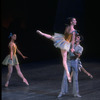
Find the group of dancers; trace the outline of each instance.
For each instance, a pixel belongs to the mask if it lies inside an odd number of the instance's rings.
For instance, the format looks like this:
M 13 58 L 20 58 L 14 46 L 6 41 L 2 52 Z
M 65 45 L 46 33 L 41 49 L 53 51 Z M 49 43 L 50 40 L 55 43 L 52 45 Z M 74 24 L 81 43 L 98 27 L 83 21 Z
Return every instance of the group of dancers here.
M 64 68 L 64 72 L 61 88 L 61 90 L 58 96 L 58 98 L 63 96 L 64 95 L 68 94 L 68 82 L 71 83 L 72 81 L 72 76 L 73 78 L 73 95 L 76 97 L 81 97 L 81 95 L 79 93 L 78 76 L 78 70 L 83 71 L 89 76 L 92 78 L 94 77 L 90 74 L 90 73 L 86 71 L 84 67 L 82 65 L 80 59 L 79 59 L 82 54 L 83 50 L 83 48 L 80 44 L 81 40 L 82 42 L 82 37 L 80 35 L 74 27 L 77 23 L 76 18 L 72 17 L 70 17 L 69 19 L 68 17 L 67 25 L 65 29 L 64 34 L 58 33 L 54 33 L 54 35 L 50 35 L 42 32 L 39 30 L 38 30 L 35 32 L 53 41 L 55 47 L 60 49 L 62 57 L 62 63 Z M 5 87 L 8 87 L 10 78 L 11 78 L 11 75 L 13 70 L 13 66 L 15 66 L 16 69 L 18 74 L 22 79 L 25 84 L 28 85 L 29 85 L 28 81 L 27 80 L 22 73 L 19 65 L 18 59 L 16 53 L 17 52 L 21 55 L 23 59 L 26 59 L 27 57 L 23 55 L 19 49 L 17 47 L 15 43 L 16 37 L 17 37 L 16 34 L 13 34 L 11 32 L 9 38 L 11 38 L 11 41 L 10 41 L 8 46 L 10 51 L 9 56 L 8 54 L 4 60 L 3 60 L 2 64 L 8 66 L 7 80 L 5 84 Z M 72 72 L 71 70 L 72 68 Z

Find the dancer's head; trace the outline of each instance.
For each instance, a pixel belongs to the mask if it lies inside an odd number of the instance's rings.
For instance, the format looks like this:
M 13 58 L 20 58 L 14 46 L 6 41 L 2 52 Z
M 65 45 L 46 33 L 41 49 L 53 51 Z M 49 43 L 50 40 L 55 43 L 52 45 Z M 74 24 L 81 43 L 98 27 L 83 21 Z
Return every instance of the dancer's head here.
M 84 40 L 83 36 L 81 35 L 77 35 L 75 40 L 76 44 L 78 41 L 79 43 Z
M 67 25 L 76 25 L 77 23 L 76 18 L 74 17 L 68 17 L 67 20 Z
M 9 38 L 12 38 L 10 39 L 15 41 L 17 37 L 16 34 L 10 33 Z

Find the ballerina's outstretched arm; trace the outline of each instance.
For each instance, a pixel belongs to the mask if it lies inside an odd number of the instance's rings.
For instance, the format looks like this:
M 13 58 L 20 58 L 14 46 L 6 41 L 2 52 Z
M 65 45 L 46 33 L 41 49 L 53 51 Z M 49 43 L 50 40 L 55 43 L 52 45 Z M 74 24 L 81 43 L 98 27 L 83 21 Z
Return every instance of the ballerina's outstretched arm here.
M 45 37 L 49 39 L 53 40 L 53 36 L 50 35 L 42 32 L 39 30 L 36 31 L 36 32 Z

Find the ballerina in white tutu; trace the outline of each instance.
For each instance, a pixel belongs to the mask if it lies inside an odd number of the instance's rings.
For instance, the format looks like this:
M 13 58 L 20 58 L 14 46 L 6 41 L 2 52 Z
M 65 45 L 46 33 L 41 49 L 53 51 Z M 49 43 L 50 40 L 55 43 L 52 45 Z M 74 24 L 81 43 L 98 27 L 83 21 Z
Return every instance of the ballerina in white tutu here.
M 68 70 L 67 61 L 67 54 L 71 46 L 71 52 L 75 52 L 74 51 L 73 47 L 74 48 L 75 35 L 77 35 L 78 34 L 74 27 L 76 24 L 77 23 L 76 18 L 72 18 L 74 17 L 70 18 L 72 17 L 68 18 L 68 25 L 66 26 L 64 34 L 56 33 L 55 32 L 53 36 L 42 32 L 39 30 L 36 31 L 36 32 L 45 37 L 52 40 L 54 42 L 54 46 L 57 48 L 60 48 L 61 52 L 63 65 L 66 71 L 67 77 L 68 77 L 68 81 L 71 82 L 71 79 L 70 74 Z

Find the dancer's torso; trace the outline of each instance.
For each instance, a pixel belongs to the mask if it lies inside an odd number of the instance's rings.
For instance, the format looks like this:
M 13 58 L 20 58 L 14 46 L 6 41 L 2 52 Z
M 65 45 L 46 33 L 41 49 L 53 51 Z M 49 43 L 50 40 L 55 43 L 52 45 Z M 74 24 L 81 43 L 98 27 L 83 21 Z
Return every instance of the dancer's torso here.
M 65 40 L 68 42 L 71 42 L 72 40 L 72 34 L 70 33 L 69 35 L 68 32 L 65 36 Z
M 9 50 L 12 44 L 12 47 L 13 55 L 17 54 L 16 53 L 16 51 L 17 47 L 15 43 L 11 44 L 13 43 L 9 43 L 8 48 L 9 46 Z

